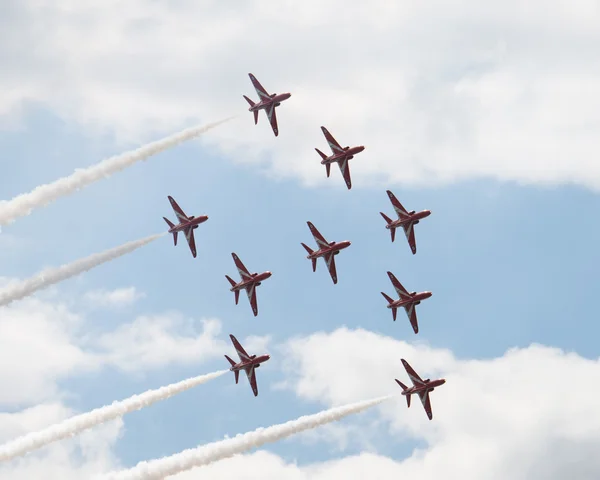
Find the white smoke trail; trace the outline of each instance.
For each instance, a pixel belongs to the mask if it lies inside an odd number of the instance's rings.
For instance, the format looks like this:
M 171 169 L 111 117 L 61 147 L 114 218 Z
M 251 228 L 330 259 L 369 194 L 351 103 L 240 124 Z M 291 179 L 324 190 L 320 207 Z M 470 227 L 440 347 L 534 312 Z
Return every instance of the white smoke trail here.
M 0 201 L 0 225 L 8 225 L 18 218 L 29 215 L 34 208 L 44 206 L 59 198 L 70 194 L 79 189 L 111 175 L 153 155 L 184 142 L 192 139 L 221 124 L 230 120 L 235 117 L 231 117 L 207 125 L 193 127 L 141 147 L 135 150 L 111 157 L 85 169 L 78 169 L 70 175 L 59 179 L 51 183 L 39 186 L 30 192 L 19 195 L 8 201 Z
M 374 399 L 329 409 L 315 414 L 301 417 L 295 420 L 265 428 L 259 428 L 254 431 L 238 435 L 233 438 L 227 439 L 184 451 L 169 457 L 165 457 L 147 462 L 141 462 L 131 469 L 113 472 L 97 478 L 97 480 L 161 480 L 167 476 L 176 474 L 196 467 L 205 465 L 246 451 L 265 444 L 275 442 L 294 434 L 342 419 L 346 416 L 363 411 L 393 397 L 391 395 Z
M 167 232 L 159 234 L 153 235 L 140 240 L 132 241 L 111 249 L 98 253 L 89 256 L 55 268 L 47 268 L 30 278 L 10 284 L 6 287 L 0 290 L 0 306 L 4 306 L 14 301 L 26 297 L 39 290 L 69 278 L 133 251 L 165 235 Z
M 70 437 L 92 427 L 148 406 L 158 401 L 164 400 L 201 384 L 205 383 L 226 373 L 228 369 L 195 377 L 153 390 L 149 390 L 143 393 L 121 401 L 116 401 L 111 404 L 71 418 L 40 431 L 28 434 L 0 446 L 0 461 L 6 461 L 65 438 Z

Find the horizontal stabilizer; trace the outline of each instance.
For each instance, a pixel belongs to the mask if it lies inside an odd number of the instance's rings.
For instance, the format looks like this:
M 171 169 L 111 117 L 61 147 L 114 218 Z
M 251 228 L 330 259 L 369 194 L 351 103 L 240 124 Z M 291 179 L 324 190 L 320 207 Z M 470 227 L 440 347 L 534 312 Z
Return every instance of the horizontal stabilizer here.
M 315 148 L 316 152 L 320 155 L 323 160 L 325 160 L 327 157 L 328 156 L 319 150 L 320 149 Z
M 225 275 L 226 279 L 228 280 L 232 287 L 235 287 L 236 286 L 236 282 L 230 277 L 227 275 Z
M 244 95 L 243 96 L 247 102 L 248 102 L 251 107 L 255 105 L 255 103 L 248 97 Z
M 302 243 L 301 244 L 309 254 L 309 255 L 314 253 L 314 252 L 310 247 L 309 248 L 306 244 Z
M 380 212 L 380 214 L 384 219 L 388 225 L 392 223 L 392 220 L 386 215 L 382 212 Z

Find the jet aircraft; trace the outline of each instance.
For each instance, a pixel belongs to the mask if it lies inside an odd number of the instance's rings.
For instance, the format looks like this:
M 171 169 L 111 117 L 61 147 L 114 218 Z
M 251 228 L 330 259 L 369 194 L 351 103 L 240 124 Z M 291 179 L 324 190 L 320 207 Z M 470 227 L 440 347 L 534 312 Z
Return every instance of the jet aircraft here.
M 327 177 L 330 177 L 330 168 L 332 163 L 337 163 L 340 168 L 342 174 L 348 189 L 352 187 L 349 167 L 348 162 L 350 160 L 357 154 L 363 151 L 366 147 L 362 146 L 348 147 L 350 146 L 342 147 L 338 143 L 324 126 L 321 126 L 322 131 L 327 141 L 332 152 L 332 155 L 328 156 L 315 147 L 315 149 L 322 159 L 321 164 L 325 165 Z
M 395 239 L 395 229 L 402 226 L 413 254 L 416 254 L 416 243 L 414 231 L 414 225 L 418 224 L 421 219 L 428 217 L 431 213 L 428 209 L 417 213 L 414 210 L 409 212 L 401 204 L 390 190 L 387 191 L 388 196 L 398 217 L 398 220 L 392 220 L 382 212 L 380 212 L 381 215 L 387 223 L 386 228 L 390 230 L 392 243 Z
M 231 286 L 230 291 L 235 292 L 235 303 L 238 304 L 240 290 L 245 289 L 248 296 L 251 307 L 255 316 L 257 316 L 258 312 L 256 292 L 256 287 L 261 285 L 262 281 L 271 277 L 272 274 L 269 270 L 259 274 L 255 272 L 251 274 L 250 273 L 235 253 L 232 253 L 232 256 L 239 273 L 241 277 L 241 281 L 237 283 L 231 278 L 229 276 L 225 275 Z
M 230 334 L 230 337 L 234 347 L 241 361 L 237 363 L 228 356 L 226 354 L 225 357 L 229 362 L 231 366 L 230 371 L 234 372 L 236 385 L 238 383 L 240 370 L 244 370 L 246 374 L 255 397 L 258 395 L 258 391 L 255 373 L 256 368 L 260 367 L 260 364 L 270 360 L 270 355 L 265 354 L 260 356 L 254 355 L 250 356 L 247 353 L 235 337 Z
M 432 293 L 427 291 L 418 293 L 414 292 L 409 293 L 402 285 L 393 274 L 392 272 L 388 271 L 387 273 L 400 299 L 394 300 L 383 292 L 380 292 L 388 302 L 387 308 L 392 309 L 393 319 L 395 322 L 398 308 L 404 307 L 415 334 L 419 331 L 418 326 L 416 310 L 415 306 L 420 304 L 422 300 L 426 299 L 432 296 Z
M 325 239 L 311 222 L 306 222 L 319 248 L 317 251 L 314 251 L 304 243 L 301 244 L 309 254 L 306 258 L 312 261 L 313 272 L 316 272 L 317 260 L 319 257 L 323 257 L 327 266 L 334 284 L 337 284 L 337 276 L 334 256 L 339 254 L 340 250 L 344 249 L 351 245 L 351 241 L 333 242 L 329 242 Z
M 173 234 L 174 244 L 176 247 L 177 243 L 178 232 L 183 232 L 185 236 L 192 254 L 195 259 L 197 254 L 196 249 L 195 240 L 193 231 L 198 228 L 198 225 L 208 220 L 208 216 L 204 215 L 196 217 L 194 216 L 187 216 L 172 197 L 168 195 L 168 198 L 179 222 L 177 226 L 165 217 L 163 218 L 169 227 L 168 232 Z
M 397 379 L 394 379 L 403 390 L 402 395 L 406 396 L 407 406 L 410 407 L 412 394 L 417 394 L 419 397 L 427 415 L 430 421 L 433 418 L 429 394 L 431 392 L 437 387 L 442 385 L 445 383 L 445 379 L 439 379 L 431 381 L 430 379 L 422 380 L 416 372 L 411 367 L 406 360 L 402 359 L 401 360 L 409 377 L 413 384 L 413 386 L 409 388 Z
M 253 74 L 249 72 L 250 79 L 259 97 L 259 102 L 255 103 L 251 99 L 244 95 L 243 96 L 250 105 L 249 111 L 254 113 L 255 126 L 258 122 L 259 110 L 265 110 L 272 128 L 275 136 L 278 136 L 278 127 L 276 113 L 275 109 L 284 101 L 291 97 L 291 93 L 274 94 L 269 94 L 259 82 Z

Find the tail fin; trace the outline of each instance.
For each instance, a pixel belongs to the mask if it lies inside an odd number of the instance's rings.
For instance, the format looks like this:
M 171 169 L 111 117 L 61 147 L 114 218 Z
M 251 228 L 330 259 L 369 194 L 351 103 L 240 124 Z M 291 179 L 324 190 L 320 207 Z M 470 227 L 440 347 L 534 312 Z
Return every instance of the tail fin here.
M 383 292 L 381 292 L 382 296 L 388 301 L 388 305 L 389 304 L 393 303 L 394 300 L 386 294 Z
M 384 214 L 385 213 L 380 212 L 381 215 L 387 223 L 389 225 L 393 222 L 389 217 Z M 395 234 L 396 228 L 390 228 L 391 237 L 391 241 L 394 242 L 395 238 Z
M 235 381 L 237 385 L 238 384 L 239 378 L 239 370 L 234 370 Z M 232 367 L 235 366 L 235 362 L 229 357 L 226 354 L 225 357 L 228 360 Z
M 327 155 L 320 151 L 319 149 L 315 148 L 315 149 L 319 155 L 320 155 L 323 160 L 327 159 Z M 330 172 L 331 164 L 327 163 L 326 165 L 325 163 L 327 177 L 329 178 L 330 174 Z
M 313 253 L 315 252 L 309 247 L 306 244 L 302 243 L 301 244 L 309 254 L 309 255 Z
M 408 390 L 408 387 L 401 382 L 397 379 L 394 379 L 403 390 L 404 391 Z M 411 395 L 406 395 L 407 405 L 408 408 L 410 408 L 411 400 Z
M 255 126 L 258 122 L 258 116 L 259 112 L 258 110 L 254 110 L 253 112 L 255 124 Z M 244 95 L 243 96 L 252 108 L 255 104 L 251 99 Z
M 383 292 L 381 292 L 381 293 L 388 302 L 388 304 L 392 304 L 393 303 L 393 299 L 391 298 Z M 397 308 L 392 308 L 393 321 L 396 321 L 397 315 Z
M 167 224 L 168 224 L 169 228 L 173 228 L 175 225 L 165 217 L 163 217 L 163 218 Z M 177 244 L 177 236 L 178 232 L 171 232 L 173 233 L 174 243 L 175 247 Z
M 325 160 L 327 157 L 328 156 L 319 150 L 320 149 L 315 148 L 316 152 L 320 155 L 323 160 Z
M 232 287 L 235 287 L 236 283 L 232 278 L 227 275 L 225 275 L 226 279 L 228 280 Z M 239 290 L 235 290 L 234 292 L 235 296 L 235 304 L 237 305 L 239 301 Z

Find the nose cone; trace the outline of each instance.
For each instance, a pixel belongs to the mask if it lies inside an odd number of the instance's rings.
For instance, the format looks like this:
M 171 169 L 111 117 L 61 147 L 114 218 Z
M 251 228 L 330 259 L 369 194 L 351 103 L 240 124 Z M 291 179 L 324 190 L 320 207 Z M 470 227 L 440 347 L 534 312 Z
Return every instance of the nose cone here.
M 345 241 L 343 242 L 344 248 L 345 248 L 349 247 L 351 244 L 351 242 L 349 241 Z
M 282 94 L 284 95 L 282 96 L 284 100 L 286 100 L 290 98 L 291 97 L 291 93 L 284 93 L 286 94 Z
M 360 146 L 356 147 L 357 152 L 362 152 L 365 148 L 365 146 Z
M 271 360 L 269 359 L 271 358 L 270 355 L 266 354 L 268 355 L 264 355 L 265 359 L 265 361 Z
M 442 385 L 446 383 L 446 380 L 445 379 L 441 379 L 439 380 L 440 384 L 441 385 Z
M 265 278 L 270 278 L 272 276 L 272 272 L 268 271 L 266 272 L 265 273 Z
M 430 298 L 432 296 L 432 292 L 424 292 L 424 298 Z

